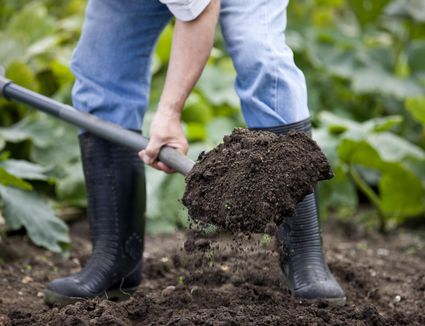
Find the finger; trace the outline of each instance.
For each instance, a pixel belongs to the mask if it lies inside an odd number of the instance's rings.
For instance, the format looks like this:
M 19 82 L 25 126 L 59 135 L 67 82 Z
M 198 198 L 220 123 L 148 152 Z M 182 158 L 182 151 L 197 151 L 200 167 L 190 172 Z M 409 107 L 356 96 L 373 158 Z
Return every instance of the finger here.
M 152 165 L 152 163 L 150 163 L 149 159 L 146 155 L 145 150 L 143 150 L 139 152 L 138 155 L 141 160 L 146 164 L 148 165 Z
M 186 139 L 186 142 L 178 144 L 176 144 L 176 146 L 174 148 L 181 153 L 185 155 L 187 155 L 189 149 L 189 145 Z
M 157 159 L 160 150 L 162 145 L 162 143 L 158 141 L 154 138 L 152 138 L 149 142 L 147 147 L 146 148 L 143 152 L 143 161 L 147 164 L 152 165 Z
M 144 161 L 144 150 L 143 150 L 139 152 L 138 155 L 141 160 Z
M 184 147 L 186 148 L 177 148 L 178 151 L 184 155 L 187 155 L 188 153 L 188 147 Z
M 160 170 L 166 173 L 172 173 L 176 172 L 175 170 L 169 167 L 164 163 L 159 161 L 156 161 L 149 165 L 156 169 Z M 143 150 L 139 152 L 139 156 L 143 162 L 145 159 L 145 150 Z
M 169 174 L 171 173 L 175 173 L 176 171 L 173 169 L 169 167 L 164 163 L 159 161 L 157 161 L 150 165 L 153 167 L 158 170 L 162 171 Z

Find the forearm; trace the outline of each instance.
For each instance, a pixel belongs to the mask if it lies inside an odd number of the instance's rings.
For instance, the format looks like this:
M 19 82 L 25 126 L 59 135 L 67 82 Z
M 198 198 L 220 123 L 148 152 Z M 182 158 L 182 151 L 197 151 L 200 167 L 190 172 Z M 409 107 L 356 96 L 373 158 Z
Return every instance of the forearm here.
M 198 18 L 189 22 L 176 21 L 169 66 L 164 87 L 156 113 L 151 123 L 150 130 L 150 140 L 147 148 L 139 153 L 140 157 L 145 163 L 150 165 L 155 168 L 170 173 L 174 171 L 163 163 L 157 160 L 158 154 L 162 146 L 166 145 L 174 148 L 185 154 L 188 152 L 188 143 L 180 122 L 180 117 L 185 101 L 199 78 L 210 54 L 213 44 L 215 31 L 220 9 L 220 0 L 213 0 Z
M 199 78 L 205 66 L 211 51 L 213 44 L 215 31 L 220 9 L 220 0 L 213 0 L 210 4 L 200 16 L 193 21 L 188 22 L 176 21 L 173 38 L 170 60 L 165 83 L 158 108 L 159 111 L 163 111 L 170 114 L 179 116 L 183 108 L 185 101 Z

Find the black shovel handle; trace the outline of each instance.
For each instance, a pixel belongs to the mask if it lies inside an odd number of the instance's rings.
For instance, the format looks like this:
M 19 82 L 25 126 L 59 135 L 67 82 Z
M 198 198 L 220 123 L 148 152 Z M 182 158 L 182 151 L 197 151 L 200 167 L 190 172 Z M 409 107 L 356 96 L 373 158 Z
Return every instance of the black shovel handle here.
M 139 151 L 146 148 L 149 140 L 143 136 L 123 128 L 117 125 L 100 119 L 90 114 L 78 111 L 73 107 L 61 103 L 17 85 L 0 75 L 0 95 L 7 99 L 27 104 L 37 109 L 80 128 L 90 132 L 102 138 L 130 148 L 134 150 Z M 194 165 L 194 162 L 173 148 L 165 146 L 160 150 L 159 159 L 163 163 L 184 175 L 187 175 Z

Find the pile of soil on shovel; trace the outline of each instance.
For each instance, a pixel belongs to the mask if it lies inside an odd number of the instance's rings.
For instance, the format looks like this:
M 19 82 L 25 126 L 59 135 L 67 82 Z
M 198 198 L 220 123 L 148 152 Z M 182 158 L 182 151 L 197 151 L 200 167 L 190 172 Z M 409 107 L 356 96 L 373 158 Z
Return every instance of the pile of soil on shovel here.
M 277 135 L 273 133 L 264 131 L 251 131 L 246 129 L 236 128 L 230 136 L 225 136 L 222 143 L 206 154 L 201 154 L 196 164 L 186 178 L 186 190 L 183 197 L 183 203 L 188 209 L 190 218 L 194 221 L 202 222 L 215 225 L 235 233 L 241 232 L 248 233 L 264 233 L 271 223 L 280 224 L 285 217 L 294 215 L 296 204 L 308 194 L 312 193 L 317 182 L 321 180 L 330 179 L 333 175 L 329 163 L 317 144 L 305 132 L 291 132 L 286 135 Z
M 239 248 L 234 246 L 233 236 L 223 235 L 214 235 L 204 239 L 194 237 L 190 234 L 178 233 L 147 238 L 144 262 L 144 279 L 134 298 L 125 302 L 90 300 L 58 308 L 49 308 L 43 304 L 43 290 L 47 282 L 55 278 L 77 272 L 87 259 L 90 249 L 86 224 L 80 223 L 72 225 L 72 254 L 66 260 L 30 245 L 26 237 L 16 236 L 0 244 L 9 250 L 8 262 L 0 265 L 0 325 L 51 325 L 80 326 L 141 325 L 350 325 L 425 325 L 424 307 L 425 293 L 425 241 L 412 234 L 397 234 L 384 237 L 352 228 L 342 229 L 337 225 L 328 226 L 332 233 L 324 232 L 325 253 L 330 268 L 346 293 L 347 303 L 342 306 L 330 306 L 323 302 L 311 303 L 293 299 L 280 283 L 278 259 L 273 242 L 263 241 L 260 235 L 241 239 Z M 186 246 L 188 238 L 193 245 Z

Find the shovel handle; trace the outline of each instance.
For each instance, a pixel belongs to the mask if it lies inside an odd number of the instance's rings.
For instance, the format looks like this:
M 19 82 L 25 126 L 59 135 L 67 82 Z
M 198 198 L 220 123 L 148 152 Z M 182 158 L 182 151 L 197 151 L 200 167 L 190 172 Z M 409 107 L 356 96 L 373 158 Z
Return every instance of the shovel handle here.
M 71 106 L 60 103 L 42 95 L 17 85 L 0 75 L 0 95 L 9 100 L 13 100 L 22 103 L 27 104 L 39 110 L 94 134 L 102 138 L 110 141 L 130 148 L 134 150 L 139 151 L 147 147 L 149 140 L 141 135 L 121 127 L 115 124 L 100 119 L 91 114 L 78 111 Z M 165 145 L 160 151 L 158 158 L 159 160 L 183 175 L 187 175 L 194 165 L 193 161 L 175 149 Z

